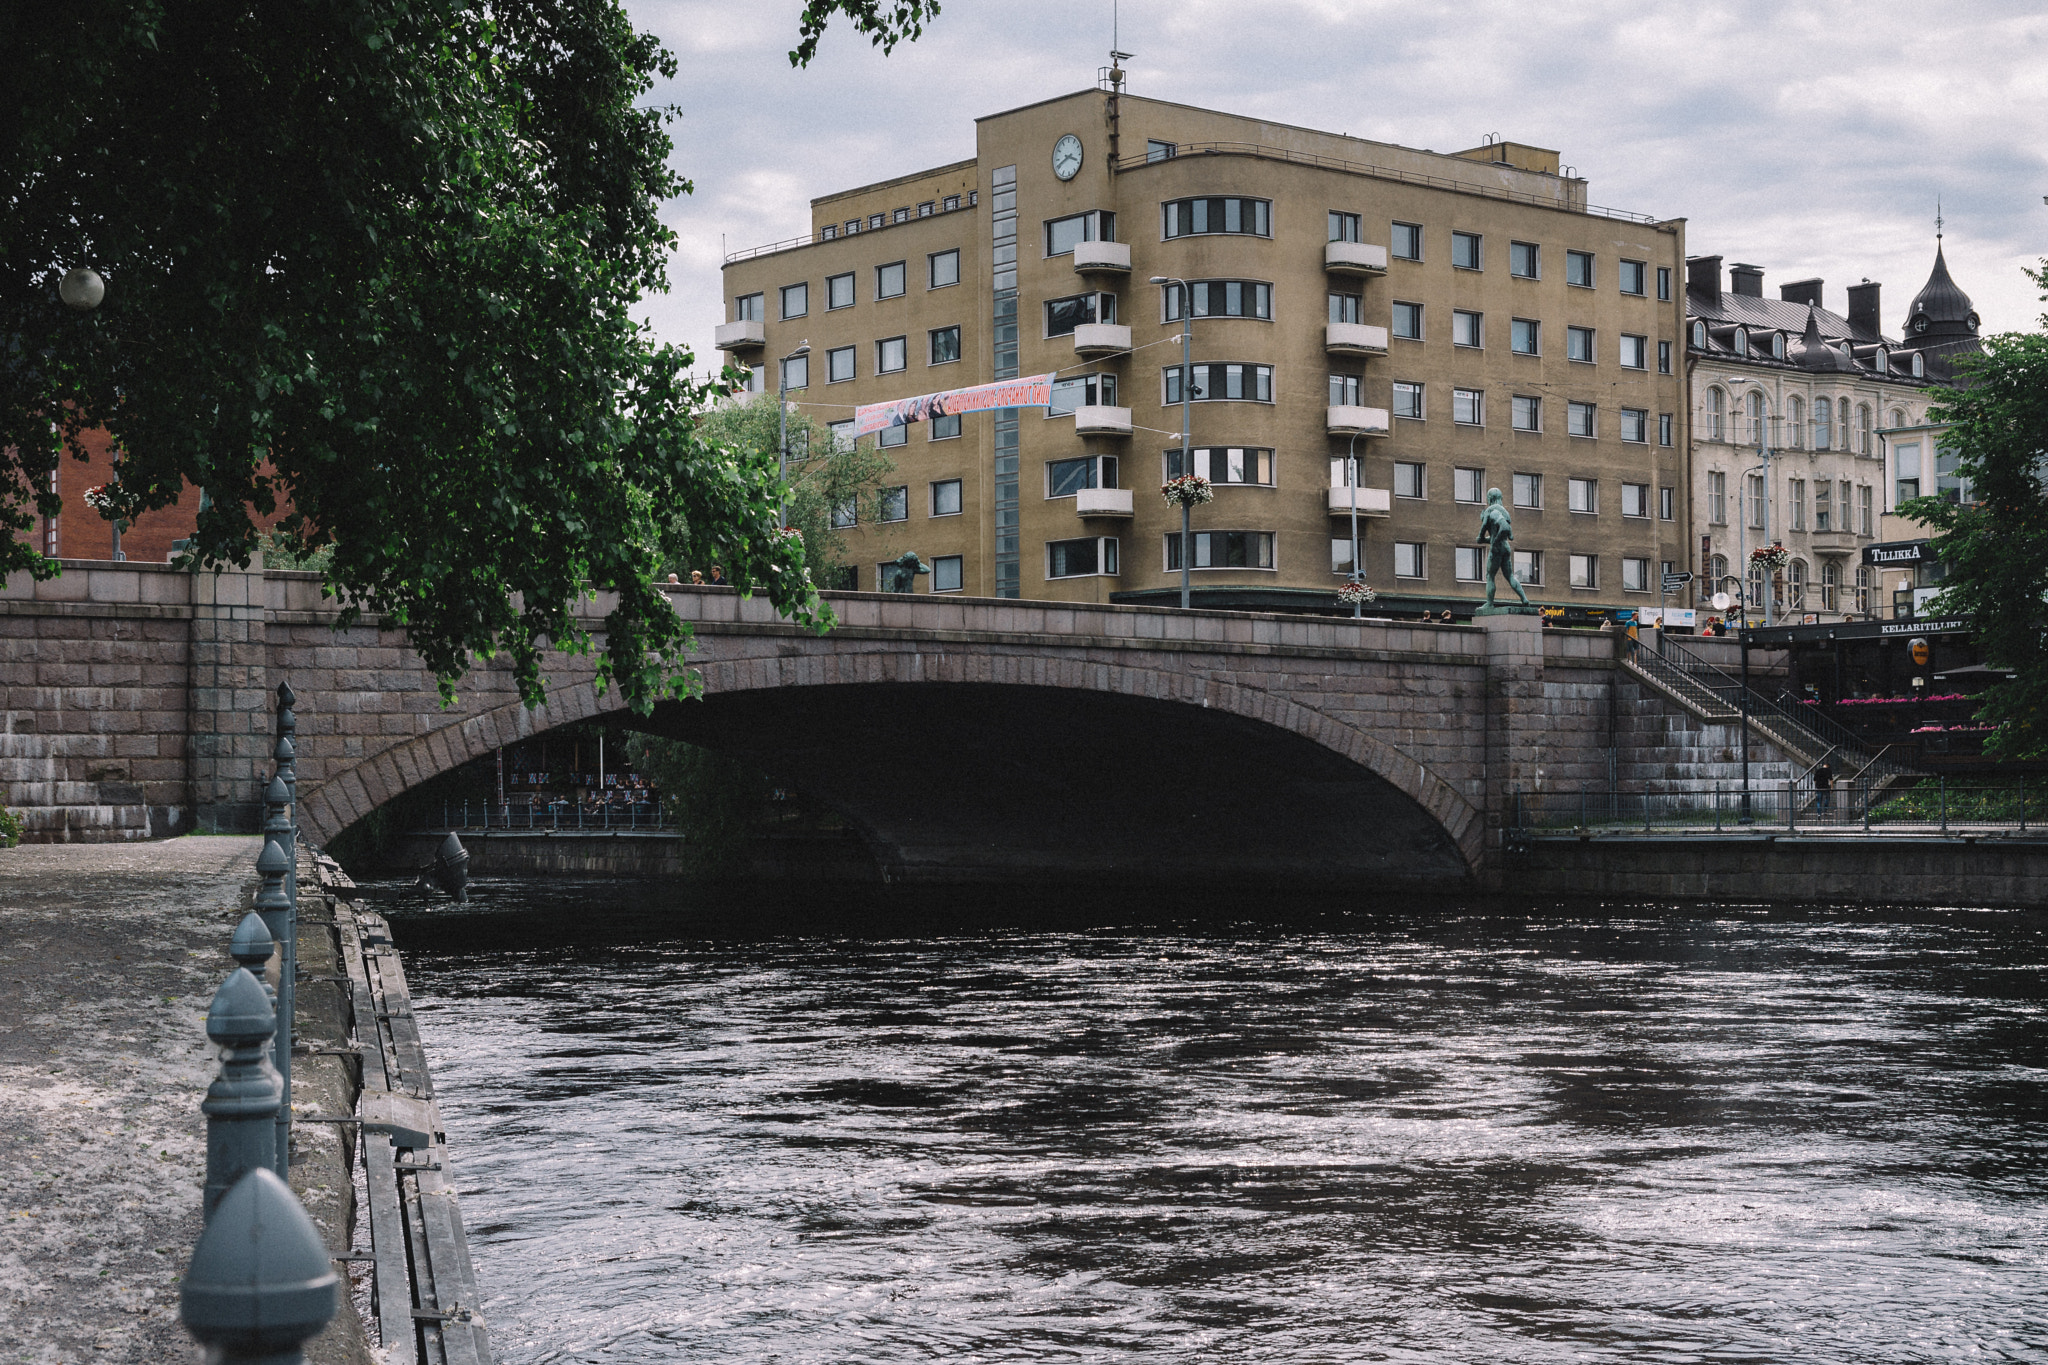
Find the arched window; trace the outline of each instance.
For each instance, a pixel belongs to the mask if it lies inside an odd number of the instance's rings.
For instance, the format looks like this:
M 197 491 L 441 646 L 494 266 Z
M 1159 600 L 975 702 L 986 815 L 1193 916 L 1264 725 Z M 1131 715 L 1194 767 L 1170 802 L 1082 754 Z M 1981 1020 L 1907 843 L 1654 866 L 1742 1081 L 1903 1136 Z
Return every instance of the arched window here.
M 1752 390 L 1747 396 L 1746 403 L 1749 422 L 1746 437 L 1749 442 L 1760 445 L 1766 443 L 1768 435 L 1765 424 L 1767 415 L 1766 397 L 1759 391 Z
M 1759 606 L 1764 602 L 1768 586 L 1765 572 L 1761 566 L 1752 561 L 1748 571 L 1748 580 L 1744 599 L 1746 604 L 1753 608 Z
M 1841 578 L 1841 568 L 1838 561 L 1830 560 L 1823 562 L 1821 570 L 1821 606 L 1824 611 L 1839 611 L 1838 603 Z
M 1708 439 L 1718 441 L 1723 440 L 1725 428 L 1724 423 L 1726 400 L 1724 392 L 1719 387 L 1710 387 L 1707 397 L 1707 406 L 1706 423 Z
M 1857 453 L 1865 455 L 1873 454 L 1872 411 L 1868 404 L 1859 404 L 1857 410 L 1857 422 L 1858 436 Z
M 1851 405 L 1848 399 L 1844 398 L 1837 403 L 1837 413 L 1838 449 L 1846 452 L 1851 449 L 1851 434 L 1852 428 Z
M 1771 351 L 1774 359 L 1781 360 L 1785 359 L 1785 338 L 1783 333 L 1774 332 L 1771 337 Z
M 1694 349 L 1706 350 L 1708 342 L 1708 332 L 1706 322 L 1697 320 L 1692 327 L 1692 345 Z
M 1906 426 L 1906 419 L 1903 411 L 1895 408 L 1891 412 L 1888 425 L 1892 430 Z
M 1804 449 L 1805 409 L 1804 401 L 1795 396 L 1788 401 L 1787 443 L 1792 449 Z
M 1726 590 L 1726 580 L 1729 572 L 1727 556 L 1717 554 L 1711 557 L 1709 563 L 1709 573 L 1710 581 L 1707 587 L 1708 595 Z
M 1785 577 L 1786 583 L 1786 599 L 1789 610 L 1803 608 L 1808 580 L 1808 566 L 1806 560 L 1795 558 L 1788 565 Z
M 1814 402 L 1814 437 L 1813 448 L 1817 451 L 1827 451 L 1832 445 L 1832 424 L 1833 402 L 1827 398 L 1820 398 Z
M 1871 567 L 1859 564 L 1855 571 L 1855 599 L 1854 610 L 1860 615 L 1869 615 L 1870 609 Z

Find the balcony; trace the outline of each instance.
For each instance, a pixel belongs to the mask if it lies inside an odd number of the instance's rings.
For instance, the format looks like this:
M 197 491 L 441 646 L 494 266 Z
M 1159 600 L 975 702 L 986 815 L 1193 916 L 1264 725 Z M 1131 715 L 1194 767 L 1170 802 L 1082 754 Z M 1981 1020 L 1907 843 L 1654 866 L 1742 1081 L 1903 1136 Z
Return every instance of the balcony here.
M 744 320 L 718 325 L 715 330 L 715 348 L 734 351 L 765 346 L 765 322 L 760 320 Z
M 1131 249 L 1128 243 L 1092 241 L 1077 244 L 1072 252 L 1074 270 L 1080 274 L 1107 274 L 1128 275 L 1131 270 Z
M 1112 488 L 1079 489 L 1075 495 L 1075 507 L 1077 515 L 1084 518 L 1129 518 L 1133 516 L 1133 490 Z
M 1814 553 L 1827 556 L 1851 555 L 1858 552 L 1861 542 L 1854 533 L 1847 531 L 1815 531 L 1810 538 L 1810 546 Z
M 1123 407 L 1085 405 L 1075 409 L 1074 413 L 1076 434 L 1081 435 L 1130 436 L 1133 430 L 1131 409 Z
M 1358 514 L 1362 516 L 1389 516 L 1391 507 L 1390 489 L 1334 486 L 1328 489 L 1328 509 L 1331 514 L 1349 516 L 1355 503 Z
M 1077 357 L 1088 358 L 1101 357 L 1130 351 L 1132 344 L 1131 328 L 1126 325 L 1094 323 L 1077 325 L 1074 332 L 1074 349 Z
M 1372 356 L 1386 354 L 1389 330 L 1382 326 L 1352 323 L 1328 323 L 1326 327 L 1325 349 L 1328 354 L 1346 356 Z
M 1328 407 L 1326 424 L 1329 434 L 1336 436 L 1386 436 L 1390 434 L 1390 418 L 1388 410 L 1361 406 L 1334 405 Z
M 1329 273 L 1359 276 L 1377 276 L 1386 274 L 1388 257 L 1385 247 L 1371 244 L 1333 241 L 1326 244 L 1325 267 Z

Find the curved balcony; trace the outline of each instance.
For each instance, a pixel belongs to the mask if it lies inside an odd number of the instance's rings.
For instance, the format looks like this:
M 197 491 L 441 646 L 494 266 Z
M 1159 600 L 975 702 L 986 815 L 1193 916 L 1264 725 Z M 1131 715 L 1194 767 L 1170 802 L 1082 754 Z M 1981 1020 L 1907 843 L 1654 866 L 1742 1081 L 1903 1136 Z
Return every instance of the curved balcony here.
M 1385 355 L 1388 343 L 1388 329 L 1380 326 L 1354 323 L 1328 323 L 1326 327 L 1325 349 L 1328 354 L 1344 356 L 1370 356 Z
M 1386 409 L 1358 406 L 1334 405 L 1327 408 L 1326 427 L 1332 436 L 1386 436 L 1390 434 L 1390 415 Z
M 718 325 L 715 330 L 715 348 L 734 351 L 765 346 L 765 322 L 758 320 L 742 320 Z
M 1359 516 L 1389 516 L 1391 508 L 1391 490 L 1378 488 L 1333 486 L 1328 489 L 1328 509 L 1331 515 L 1349 516 L 1355 503 Z
M 1118 436 L 1129 437 L 1133 431 L 1131 409 L 1124 407 L 1085 405 L 1076 408 L 1074 412 L 1076 434 L 1083 435 Z
M 1130 326 L 1118 324 L 1091 323 L 1078 325 L 1073 333 L 1076 357 L 1089 358 L 1102 357 L 1130 351 L 1132 344 L 1132 334 Z
M 1099 274 L 1128 275 L 1131 270 L 1131 247 L 1126 243 L 1091 241 L 1077 244 L 1072 253 L 1074 271 L 1081 274 Z
M 1331 273 L 1359 276 L 1377 276 L 1386 274 L 1388 259 L 1386 248 L 1374 244 L 1332 241 L 1325 245 L 1325 269 Z
M 1134 514 L 1133 490 L 1112 488 L 1079 489 L 1075 495 L 1075 509 L 1078 516 L 1085 518 L 1131 518 Z

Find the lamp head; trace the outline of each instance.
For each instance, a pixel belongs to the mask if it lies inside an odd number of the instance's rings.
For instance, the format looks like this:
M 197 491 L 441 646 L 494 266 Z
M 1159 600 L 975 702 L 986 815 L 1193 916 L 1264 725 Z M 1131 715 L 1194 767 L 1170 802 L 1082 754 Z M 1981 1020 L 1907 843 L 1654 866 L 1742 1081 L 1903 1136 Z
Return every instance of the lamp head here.
M 795 350 L 788 354 L 785 358 L 797 358 L 807 356 L 810 349 L 807 338 L 799 344 Z
M 1149 282 L 1156 285 L 1175 282 L 1168 277 L 1160 276 L 1152 276 Z

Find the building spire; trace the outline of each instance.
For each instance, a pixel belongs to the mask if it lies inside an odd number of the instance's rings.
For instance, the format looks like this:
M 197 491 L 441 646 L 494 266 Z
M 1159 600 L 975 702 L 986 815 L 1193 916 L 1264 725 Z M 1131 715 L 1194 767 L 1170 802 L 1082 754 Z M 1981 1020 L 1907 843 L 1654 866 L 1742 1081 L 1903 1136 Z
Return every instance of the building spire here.
M 1936 220 L 1938 251 L 1940 242 L 1943 236 L 1943 220 L 1940 195 L 1937 195 L 1937 213 Z

